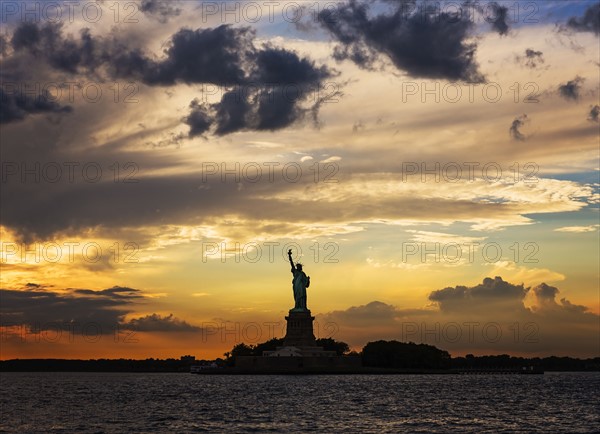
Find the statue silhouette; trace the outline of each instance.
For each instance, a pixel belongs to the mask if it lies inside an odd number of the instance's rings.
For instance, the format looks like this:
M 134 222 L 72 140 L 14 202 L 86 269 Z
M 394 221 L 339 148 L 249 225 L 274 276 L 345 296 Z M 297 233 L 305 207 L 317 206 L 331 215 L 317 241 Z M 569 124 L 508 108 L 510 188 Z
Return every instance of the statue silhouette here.
M 294 311 L 308 311 L 307 304 L 307 293 L 306 288 L 308 288 L 310 284 L 310 277 L 306 275 L 303 271 L 301 262 L 294 265 L 292 258 L 292 249 L 288 250 L 288 255 L 291 266 L 291 271 L 293 275 L 292 285 L 293 283 L 293 293 L 295 302 Z

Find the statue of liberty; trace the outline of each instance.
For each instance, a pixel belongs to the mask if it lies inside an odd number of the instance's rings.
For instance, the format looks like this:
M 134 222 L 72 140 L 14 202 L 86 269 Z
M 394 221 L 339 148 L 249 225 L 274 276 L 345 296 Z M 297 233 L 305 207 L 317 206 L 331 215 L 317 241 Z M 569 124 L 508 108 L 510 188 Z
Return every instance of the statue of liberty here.
M 308 311 L 307 304 L 307 295 L 306 288 L 308 288 L 310 284 L 310 277 L 303 272 L 301 263 L 294 264 L 292 258 L 292 249 L 288 250 L 288 255 L 291 266 L 291 271 L 293 275 L 293 280 L 292 280 L 295 305 L 292 311 Z

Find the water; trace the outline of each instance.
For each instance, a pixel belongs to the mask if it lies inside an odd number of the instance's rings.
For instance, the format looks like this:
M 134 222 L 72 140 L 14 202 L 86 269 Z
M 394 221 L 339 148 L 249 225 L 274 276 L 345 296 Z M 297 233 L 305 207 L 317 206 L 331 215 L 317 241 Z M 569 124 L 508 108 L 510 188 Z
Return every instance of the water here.
M 500 432 L 600 432 L 600 373 L 547 373 L 543 375 L 422 376 L 416 375 L 378 376 L 202 376 L 187 374 L 90 373 L 0 373 L 0 432 L 76 432 L 80 433 L 163 432 L 366 432 L 370 433 L 425 432 L 495 433 Z

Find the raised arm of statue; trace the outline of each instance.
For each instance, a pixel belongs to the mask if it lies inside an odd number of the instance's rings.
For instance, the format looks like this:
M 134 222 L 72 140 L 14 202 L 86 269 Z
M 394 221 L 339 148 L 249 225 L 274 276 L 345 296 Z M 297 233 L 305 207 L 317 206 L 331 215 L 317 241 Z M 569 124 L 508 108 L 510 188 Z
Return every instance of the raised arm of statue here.
M 295 270 L 296 269 L 292 259 L 292 251 L 290 248 L 288 251 L 288 255 L 291 266 L 291 271 L 294 272 Z

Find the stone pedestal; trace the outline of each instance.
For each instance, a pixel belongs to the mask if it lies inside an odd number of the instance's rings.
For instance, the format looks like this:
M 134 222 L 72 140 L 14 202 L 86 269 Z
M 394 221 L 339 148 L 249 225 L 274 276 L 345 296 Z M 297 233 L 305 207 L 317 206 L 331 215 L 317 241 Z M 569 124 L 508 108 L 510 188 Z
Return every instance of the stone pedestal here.
M 286 317 L 287 323 L 287 329 L 282 346 L 273 351 L 264 351 L 262 356 L 237 356 L 235 362 L 235 372 L 253 374 L 257 373 L 266 374 L 294 374 L 311 373 L 316 374 L 339 373 L 356 373 L 361 371 L 361 357 L 347 357 L 337 356 L 335 351 L 325 351 L 323 347 L 317 346 L 313 330 L 313 322 L 314 318 L 309 310 L 292 309 Z
M 316 347 L 316 340 L 313 331 L 313 320 L 316 318 L 311 315 L 310 310 L 298 311 L 293 309 L 289 311 L 289 316 L 286 316 L 287 323 L 286 334 L 284 338 L 284 346 L 289 347 L 295 347 L 299 348 L 306 347 Z

